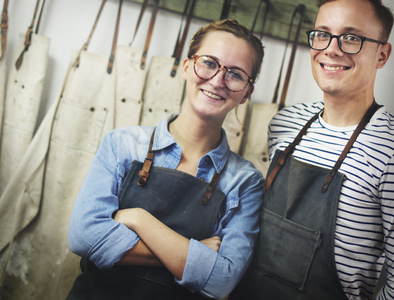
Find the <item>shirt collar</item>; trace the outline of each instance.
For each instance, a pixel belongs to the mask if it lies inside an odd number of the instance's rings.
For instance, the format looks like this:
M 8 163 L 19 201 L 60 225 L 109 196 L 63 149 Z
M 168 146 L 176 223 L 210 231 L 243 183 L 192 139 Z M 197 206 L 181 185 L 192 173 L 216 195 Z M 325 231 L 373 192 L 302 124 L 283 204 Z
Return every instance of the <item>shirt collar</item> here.
M 160 121 L 156 128 L 155 136 L 153 144 L 153 148 L 154 151 L 163 149 L 177 143 L 171 134 L 168 129 L 168 123 L 172 120 L 178 116 L 178 114 L 169 114 L 168 116 Z M 209 152 L 201 158 L 210 157 L 217 172 L 220 173 L 223 169 L 231 152 L 230 149 L 225 131 L 221 128 L 221 141 L 218 147 Z

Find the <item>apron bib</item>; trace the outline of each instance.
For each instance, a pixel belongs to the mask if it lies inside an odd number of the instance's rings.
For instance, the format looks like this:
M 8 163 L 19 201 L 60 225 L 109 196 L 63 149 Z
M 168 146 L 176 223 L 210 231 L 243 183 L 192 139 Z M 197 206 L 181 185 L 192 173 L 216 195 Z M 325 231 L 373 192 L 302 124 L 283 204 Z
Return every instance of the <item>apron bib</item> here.
M 198 240 L 209 238 L 215 230 L 216 221 L 225 196 L 221 190 L 215 187 L 218 177 L 218 173 L 209 184 L 186 173 L 171 169 L 150 166 L 146 170 L 143 162 L 133 161 L 126 177 L 119 192 L 119 209 L 139 207 L 143 208 L 178 233 L 188 238 L 193 238 Z M 107 270 L 100 270 L 88 259 L 82 258 L 81 262 L 82 274 L 78 277 L 70 294 L 67 299 L 139 299 L 143 300 L 150 299 L 173 300 L 206 299 L 202 296 L 194 294 L 176 283 L 173 276 L 166 268 L 162 267 L 115 266 Z M 145 163 L 152 163 L 154 153 L 150 151 Z M 142 180 L 140 176 L 143 172 L 149 178 Z
M 293 142 L 283 151 L 277 151 L 270 165 L 266 182 L 263 204 L 260 220 L 260 233 L 253 260 L 245 276 L 229 298 L 233 300 L 239 299 L 294 300 L 348 300 L 340 283 L 336 268 L 334 248 L 334 240 L 338 202 L 341 189 L 345 176 L 337 172 L 340 166 L 358 135 L 368 122 L 379 105 L 374 102 L 356 129 L 332 170 L 326 169 L 301 162 L 295 159 L 290 155 L 309 127 L 320 113 L 316 114 L 304 127 Z

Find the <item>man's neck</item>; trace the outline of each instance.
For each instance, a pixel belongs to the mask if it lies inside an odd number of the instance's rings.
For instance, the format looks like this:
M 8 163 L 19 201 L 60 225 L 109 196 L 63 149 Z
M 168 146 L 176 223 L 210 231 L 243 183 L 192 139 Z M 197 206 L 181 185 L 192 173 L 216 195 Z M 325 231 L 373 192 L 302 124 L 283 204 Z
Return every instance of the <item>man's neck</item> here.
M 368 109 L 374 101 L 373 97 L 357 97 L 359 98 L 351 97 L 340 97 L 325 95 L 324 102 L 324 107 L 323 120 L 329 124 L 338 127 L 347 127 L 351 126 L 358 125 L 361 120 Z

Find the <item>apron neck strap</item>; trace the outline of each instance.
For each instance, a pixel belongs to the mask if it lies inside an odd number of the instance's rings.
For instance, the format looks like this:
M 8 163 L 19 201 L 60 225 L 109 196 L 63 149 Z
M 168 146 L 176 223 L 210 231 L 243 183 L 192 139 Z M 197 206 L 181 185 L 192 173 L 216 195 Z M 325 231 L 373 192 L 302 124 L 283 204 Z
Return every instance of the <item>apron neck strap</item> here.
M 39 7 L 40 1 L 41 0 L 37 0 L 31 24 L 28 28 L 27 33 L 26 31 L 25 37 L 24 48 L 15 63 L 15 66 L 18 71 L 22 65 L 24 53 L 28 50 L 31 44 L 31 40 L 33 32 L 33 28 L 35 23 Z M 43 0 L 38 20 L 36 25 L 35 34 L 38 34 L 38 31 L 45 2 L 45 0 Z
M 360 133 L 365 127 L 367 125 L 374 114 L 381 106 L 377 104 L 375 100 L 374 100 L 372 104 L 365 114 L 353 133 L 341 154 L 336 163 L 328 175 L 321 189 L 322 192 L 325 193 L 334 177 L 352 146 Z
M 381 107 L 381 106 L 377 104 L 375 99 L 372 104 L 365 114 L 353 133 L 341 154 L 336 163 L 330 172 L 325 181 L 321 189 L 322 193 L 326 192 L 331 182 L 345 158 L 350 149 L 357 138 L 359 134 L 365 127 L 368 123 L 377 109 Z M 267 178 L 264 184 L 264 190 L 267 191 L 273 182 L 279 171 L 285 163 L 289 154 L 292 154 L 295 149 L 295 146 L 299 144 L 303 136 L 304 136 L 311 125 L 319 116 L 324 110 L 324 109 L 315 114 L 304 126 L 301 130 L 296 137 L 293 142 L 288 145 L 279 158 L 276 164 Z
M 143 53 L 140 66 L 141 69 L 145 69 L 146 64 L 147 60 L 147 56 L 153 32 L 155 22 L 159 7 L 159 1 L 161 0 L 154 0 L 149 28 L 148 31 L 145 42 Z
M 150 170 L 153 163 L 154 157 L 153 145 L 155 132 L 156 128 L 155 127 L 152 133 L 150 141 L 149 148 L 146 158 L 145 158 L 142 170 L 139 171 L 139 176 L 137 182 L 138 185 L 141 186 L 145 185 L 150 175 Z M 220 177 L 220 172 L 219 174 L 216 170 L 215 173 L 212 178 L 212 179 L 208 185 L 200 201 L 200 202 L 203 206 L 207 205 L 216 187 Z

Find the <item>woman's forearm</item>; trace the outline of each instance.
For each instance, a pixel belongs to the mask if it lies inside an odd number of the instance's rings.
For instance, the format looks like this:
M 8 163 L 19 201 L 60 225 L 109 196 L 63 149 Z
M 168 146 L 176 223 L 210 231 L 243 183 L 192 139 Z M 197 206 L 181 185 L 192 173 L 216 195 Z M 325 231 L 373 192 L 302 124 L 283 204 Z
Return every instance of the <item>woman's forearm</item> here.
M 140 238 L 148 248 L 157 258 L 177 279 L 181 280 L 185 266 L 190 240 L 177 233 L 165 225 L 149 213 L 143 209 L 137 208 L 119 210 L 115 216 L 116 221 L 124 224 L 129 228 L 138 234 Z
M 117 264 L 118 265 L 125 265 L 146 266 L 163 266 L 163 265 L 160 261 L 149 249 L 140 239 L 137 244 L 131 249 L 124 254 Z

